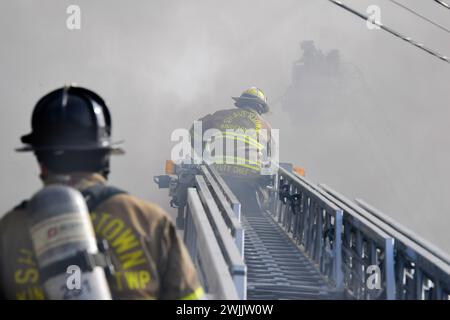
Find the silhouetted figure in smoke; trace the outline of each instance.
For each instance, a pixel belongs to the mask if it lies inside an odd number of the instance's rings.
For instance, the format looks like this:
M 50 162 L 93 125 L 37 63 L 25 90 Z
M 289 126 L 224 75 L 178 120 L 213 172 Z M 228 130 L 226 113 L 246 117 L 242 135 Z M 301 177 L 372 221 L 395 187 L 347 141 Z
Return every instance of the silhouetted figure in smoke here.
M 360 72 L 353 66 L 347 63 L 343 63 L 339 51 L 335 49 L 325 53 L 321 50 L 317 48 L 312 40 L 302 41 L 300 45 L 302 52 L 301 58 L 294 62 L 292 70 L 292 82 L 283 98 L 282 108 L 287 111 L 292 115 L 301 117 L 303 120 L 314 121 L 318 120 L 317 117 L 331 117 L 340 110 L 340 105 L 348 105 L 355 94 L 361 96 L 363 83 Z

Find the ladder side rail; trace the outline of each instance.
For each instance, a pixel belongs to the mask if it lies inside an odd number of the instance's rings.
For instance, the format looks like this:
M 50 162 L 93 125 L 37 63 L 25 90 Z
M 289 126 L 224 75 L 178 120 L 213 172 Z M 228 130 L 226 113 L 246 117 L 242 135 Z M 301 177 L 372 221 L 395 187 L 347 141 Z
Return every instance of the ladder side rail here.
M 246 299 L 247 269 L 243 259 L 229 229 L 226 224 L 203 176 L 197 175 L 195 178 L 196 187 L 201 201 L 205 209 L 206 214 L 213 230 L 215 236 L 228 266 L 239 295 L 240 299 Z
M 184 238 L 188 240 L 187 247 L 196 267 L 199 272 L 199 276 L 206 293 L 215 299 L 234 300 L 239 299 L 239 295 L 220 247 L 199 196 L 195 188 L 189 188 L 188 193 L 186 209 L 186 217 L 187 221 Z

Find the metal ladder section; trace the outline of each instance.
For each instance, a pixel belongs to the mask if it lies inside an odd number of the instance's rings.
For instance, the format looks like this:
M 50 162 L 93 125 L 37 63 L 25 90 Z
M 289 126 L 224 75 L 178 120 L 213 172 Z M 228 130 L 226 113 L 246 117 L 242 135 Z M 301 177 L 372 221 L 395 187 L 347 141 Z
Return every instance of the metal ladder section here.
M 275 178 L 269 210 L 274 218 L 279 222 L 285 232 L 303 248 L 306 255 L 318 265 L 322 274 L 328 275 L 342 291 L 345 298 L 356 299 L 379 299 L 450 300 L 450 257 L 392 219 L 361 200 L 351 201 L 324 184 L 317 185 L 298 175 L 288 166 L 281 166 Z M 326 263 L 326 259 L 332 263 Z
M 247 299 L 268 299 L 272 300 L 283 299 L 299 300 L 304 299 L 328 299 L 337 298 L 335 291 L 326 280 L 286 234 L 282 228 L 265 212 L 245 213 L 242 220 L 245 231 L 245 262 L 247 266 Z
M 241 299 L 331 299 L 340 297 L 336 287 L 303 252 L 268 212 L 242 213 L 237 199 L 214 168 L 202 164 L 195 176 L 193 184 L 195 188 L 189 188 L 185 213 L 185 242 L 201 276 L 202 283 L 213 298 L 233 298 L 237 295 Z M 235 292 L 223 289 L 234 282 Z M 209 239 L 203 238 L 202 233 L 210 230 Z M 218 249 L 208 249 L 212 246 Z
M 264 211 L 242 214 L 240 203 L 214 168 L 207 165 L 176 165 L 175 175 L 154 177 L 161 188 L 169 188 L 173 204 L 179 208 L 179 220 L 184 222 L 184 239 L 207 293 L 214 299 L 414 299 L 450 300 L 450 258 L 445 254 L 393 220 L 361 200 L 352 201 L 325 185 L 316 185 L 293 172 L 291 164 L 283 164 L 279 166 L 268 189 L 270 196 Z
M 244 249 L 244 231 L 240 222 L 240 204 L 224 182 L 216 172 L 208 170 L 207 166 L 201 166 L 193 178 L 193 187 L 188 188 L 186 204 L 184 210 L 184 239 L 190 254 L 199 273 L 200 279 L 206 291 L 212 299 L 247 299 L 247 268 L 242 258 Z

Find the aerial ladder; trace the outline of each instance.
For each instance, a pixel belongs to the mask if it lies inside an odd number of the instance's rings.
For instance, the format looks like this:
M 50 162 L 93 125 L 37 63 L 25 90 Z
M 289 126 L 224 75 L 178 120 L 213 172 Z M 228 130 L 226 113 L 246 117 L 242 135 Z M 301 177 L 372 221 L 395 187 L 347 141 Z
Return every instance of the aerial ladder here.
M 178 209 L 177 223 L 206 292 L 211 299 L 326 299 L 450 300 L 450 258 L 444 253 L 369 204 L 359 199 L 351 201 L 327 185 L 312 183 L 289 163 L 279 164 L 275 173 L 269 179 L 266 187 L 270 195 L 269 202 L 258 212 L 242 212 L 240 203 L 213 166 L 206 164 L 171 164 L 166 169 L 167 175 L 156 176 L 154 180 L 160 188 L 168 188 L 172 206 Z

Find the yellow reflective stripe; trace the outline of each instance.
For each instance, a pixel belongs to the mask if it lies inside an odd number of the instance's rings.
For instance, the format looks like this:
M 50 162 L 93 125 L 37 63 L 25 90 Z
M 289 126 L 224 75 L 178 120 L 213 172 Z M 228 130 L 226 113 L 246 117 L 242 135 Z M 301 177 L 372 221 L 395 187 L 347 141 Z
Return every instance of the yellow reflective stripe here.
M 259 133 L 261 129 L 262 125 L 261 126 L 261 121 L 258 119 L 256 119 L 255 122 L 255 126 L 256 132 L 257 132 Z
M 242 162 L 238 164 L 244 163 L 248 164 L 252 164 L 256 166 L 260 166 L 262 165 L 261 161 L 254 161 L 244 158 L 236 156 L 218 155 L 215 156 L 211 158 L 214 159 L 218 158 L 219 160 L 224 158 L 227 159 L 235 160 L 239 160 Z M 236 164 L 233 160 L 233 163 L 228 163 L 231 164 Z
M 250 144 L 250 145 L 260 149 L 264 149 L 266 147 L 265 146 L 253 138 L 250 137 L 250 136 L 243 134 L 239 134 L 231 132 L 222 132 L 222 136 L 224 136 L 224 138 L 228 138 L 227 139 L 231 137 L 235 140 L 241 141 L 246 143 Z M 218 135 L 219 139 L 221 136 L 219 135 Z M 239 138 L 241 137 L 245 138 L 243 139 Z
M 258 141 L 258 140 L 253 138 L 247 134 L 242 134 L 231 132 L 222 132 L 222 135 L 226 136 L 230 136 L 238 138 L 239 137 L 241 137 L 246 140 L 249 140 L 244 142 L 252 143 L 256 146 L 261 147 L 259 148 L 264 148 L 264 145 L 259 142 Z
M 196 300 L 200 299 L 204 295 L 204 291 L 202 287 L 200 285 L 195 291 L 188 295 L 180 299 L 181 300 Z
M 255 168 L 254 166 L 243 164 L 231 164 L 224 162 L 214 162 L 215 164 L 226 165 L 234 165 L 247 168 L 248 169 L 254 170 L 259 172 L 260 170 L 260 168 L 259 167 Z
M 244 134 L 226 133 L 222 132 L 212 136 L 211 138 L 219 139 L 223 138 L 224 139 L 230 139 L 227 135 L 231 136 L 231 139 L 241 141 L 259 149 L 264 149 L 265 147 L 264 145 L 260 143 L 256 140 Z M 243 139 L 239 138 L 239 136 L 241 136 L 245 138 Z M 202 138 L 198 133 L 197 136 L 198 137 Z
M 254 164 L 243 163 L 239 163 L 235 162 L 231 163 L 225 160 L 226 161 L 224 161 L 220 159 L 216 160 L 216 159 L 212 162 L 216 164 L 228 165 L 232 165 L 241 166 L 250 169 L 258 171 L 261 169 L 261 164 L 260 162 L 256 162 L 250 161 L 246 159 L 237 157 L 236 157 L 229 156 L 225 158 L 232 158 L 238 160 L 243 160 L 249 162 L 253 162 Z

